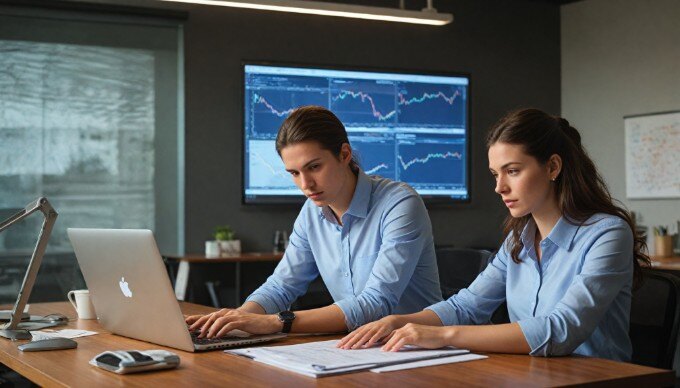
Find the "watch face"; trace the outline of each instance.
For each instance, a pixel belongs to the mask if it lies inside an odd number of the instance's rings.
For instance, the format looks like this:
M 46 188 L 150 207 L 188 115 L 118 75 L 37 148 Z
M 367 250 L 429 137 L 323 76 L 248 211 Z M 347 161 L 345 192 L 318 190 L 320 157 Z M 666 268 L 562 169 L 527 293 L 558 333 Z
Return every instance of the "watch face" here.
M 284 311 L 279 313 L 279 319 L 283 321 L 291 321 L 295 319 L 295 315 L 293 312 L 289 311 Z

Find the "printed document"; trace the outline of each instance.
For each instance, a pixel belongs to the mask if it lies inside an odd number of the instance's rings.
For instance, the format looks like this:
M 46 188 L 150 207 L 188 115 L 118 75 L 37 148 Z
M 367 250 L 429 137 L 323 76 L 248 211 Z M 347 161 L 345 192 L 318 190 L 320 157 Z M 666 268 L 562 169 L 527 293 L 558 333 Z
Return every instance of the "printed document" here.
M 381 350 L 379 346 L 366 349 L 345 350 L 334 347 L 339 340 L 331 340 L 284 346 L 258 347 L 226 350 L 227 353 L 248 357 L 260 362 L 313 377 L 327 376 L 351 371 L 369 369 L 392 365 L 470 353 L 469 351 L 450 347 L 432 350 L 415 347 L 406 347 L 398 352 L 386 352 Z

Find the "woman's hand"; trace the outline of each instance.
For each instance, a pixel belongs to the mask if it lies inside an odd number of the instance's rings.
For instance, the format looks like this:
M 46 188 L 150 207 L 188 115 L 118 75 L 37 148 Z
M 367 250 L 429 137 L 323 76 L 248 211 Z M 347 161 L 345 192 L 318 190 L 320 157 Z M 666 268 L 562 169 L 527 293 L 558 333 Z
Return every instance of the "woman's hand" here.
M 451 327 L 445 327 L 429 326 L 410 323 L 403 327 L 394 331 L 387 342 L 381 349 L 385 351 L 397 351 L 406 345 L 413 345 L 425 348 L 432 349 L 440 348 L 446 346 L 451 345 L 452 339 L 455 332 L 455 326 Z
M 336 347 L 344 349 L 352 349 L 367 348 L 371 347 L 389 335 L 404 324 L 401 320 L 399 316 L 391 315 L 377 321 L 366 324 L 358 328 L 340 340 L 336 346 Z
M 190 325 L 189 330 L 193 331 L 200 330 L 199 338 L 207 338 L 220 337 L 226 335 L 230 330 L 238 329 L 253 334 L 269 334 L 278 332 L 282 329 L 283 325 L 276 315 L 255 314 L 235 309 L 222 309 L 213 313 L 202 316 L 198 315 L 186 317 L 186 322 Z

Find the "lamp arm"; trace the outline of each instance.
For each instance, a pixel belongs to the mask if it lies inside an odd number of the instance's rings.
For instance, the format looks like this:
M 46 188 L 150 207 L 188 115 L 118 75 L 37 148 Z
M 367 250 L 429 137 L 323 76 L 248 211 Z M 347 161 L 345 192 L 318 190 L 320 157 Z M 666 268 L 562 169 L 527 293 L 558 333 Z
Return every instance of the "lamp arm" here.
M 46 198 L 42 197 L 30 203 L 23 209 L 10 217 L 10 218 L 0 223 L 0 232 L 6 229 L 13 224 L 22 220 L 37 210 L 41 210 L 46 217 L 50 212 L 54 212 L 54 210 L 49 203 Z
M 58 214 L 50 204 L 46 198 L 42 197 L 30 203 L 22 210 L 0 224 L 0 232 L 6 229 L 11 225 L 25 218 L 31 214 L 39 210 L 43 213 L 44 219 L 38 239 L 29 263 L 28 269 L 24 277 L 15 306 L 11 313 L 10 321 L 5 325 L 4 329 L 8 330 L 12 330 L 16 329 L 20 321 L 23 310 L 29 298 L 37 276 L 50 235 Z

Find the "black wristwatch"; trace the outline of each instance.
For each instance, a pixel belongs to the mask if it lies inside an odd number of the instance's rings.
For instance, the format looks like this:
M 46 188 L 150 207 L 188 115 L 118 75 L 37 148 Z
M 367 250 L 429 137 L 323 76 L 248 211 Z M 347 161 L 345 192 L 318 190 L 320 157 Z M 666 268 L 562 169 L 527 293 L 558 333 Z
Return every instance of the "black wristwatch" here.
M 283 333 L 288 333 L 291 331 L 292 325 L 293 322 L 296 317 L 294 313 L 291 311 L 283 311 L 279 313 L 278 314 L 278 318 L 282 323 L 283 321 L 283 327 L 281 331 Z

